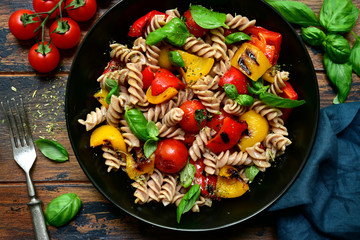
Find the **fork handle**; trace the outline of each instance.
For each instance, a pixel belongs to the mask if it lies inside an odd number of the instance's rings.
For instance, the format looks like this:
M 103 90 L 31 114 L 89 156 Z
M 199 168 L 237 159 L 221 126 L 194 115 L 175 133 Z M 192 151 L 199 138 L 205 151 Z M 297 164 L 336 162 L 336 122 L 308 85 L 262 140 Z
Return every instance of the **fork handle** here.
M 48 233 L 44 216 L 41 205 L 41 201 L 36 198 L 37 197 L 32 197 L 30 201 L 27 205 L 29 206 L 31 213 L 33 225 L 34 226 L 35 238 L 37 240 L 49 240 L 50 238 Z

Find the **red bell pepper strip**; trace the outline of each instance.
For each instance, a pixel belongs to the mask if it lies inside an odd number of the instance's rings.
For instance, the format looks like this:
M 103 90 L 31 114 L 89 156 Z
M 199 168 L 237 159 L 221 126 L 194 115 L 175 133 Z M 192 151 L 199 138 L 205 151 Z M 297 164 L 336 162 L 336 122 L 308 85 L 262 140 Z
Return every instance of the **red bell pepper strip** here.
M 216 154 L 218 154 L 224 151 L 231 149 L 240 139 L 243 132 L 247 127 L 247 124 L 244 122 L 239 122 L 229 117 L 225 117 L 223 125 L 220 130 L 214 138 L 209 141 L 206 145 L 210 150 Z
M 211 198 L 218 199 L 216 196 L 215 192 L 216 188 L 217 178 L 215 175 L 204 175 L 205 171 L 205 165 L 202 158 L 196 161 L 190 160 L 190 163 L 194 165 L 196 170 L 195 174 L 192 185 L 193 184 L 198 184 L 200 185 L 201 195 L 205 197 L 209 197 Z
M 184 83 L 171 72 L 169 70 L 165 69 L 160 69 L 155 73 L 155 77 L 151 84 L 152 94 L 154 96 L 156 96 L 164 92 L 167 88 L 172 87 L 173 87 L 178 90 L 183 89 L 186 87 Z
M 155 15 L 164 15 L 167 17 L 168 15 L 164 13 L 154 10 L 148 13 L 135 21 L 131 27 L 129 32 L 128 35 L 128 36 L 133 37 L 138 37 L 142 36 L 143 33 L 146 26 L 151 20 Z
M 112 71 L 119 70 L 120 68 L 120 60 L 116 58 L 115 58 L 111 59 L 111 60 L 106 67 L 103 73 L 104 74 L 110 72 L 114 72 Z
M 204 36 L 209 30 L 201 27 L 195 22 L 191 14 L 190 10 L 186 10 L 188 11 L 184 12 L 185 22 L 185 24 L 191 34 L 198 38 Z
M 269 60 L 272 65 L 276 64 L 277 61 L 279 57 L 279 53 L 281 48 L 282 36 L 280 33 L 274 32 L 258 26 L 252 26 L 254 27 L 249 27 L 244 30 L 244 34 L 245 33 L 251 36 L 252 40 L 249 42 L 261 49 L 266 56 L 267 56 Z
M 142 72 L 143 89 L 145 90 L 149 88 L 151 85 L 151 84 L 155 77 L 153 72 L 152 71 L 150 66 L 147 66 Z
M 289 82 L 285 82 L 285 87 L 281 89 L 283 92 L 284 93 L 280 94 L 281 97 L 290 99 L 295 100 L 297 100 L 298 99 L 298 95 Z M 286 121 L 290 115 L 292 111 L 292 109 L 290 108 L 283 108 L 281 110 L 283 114 L 281 117 L 284 121 Z
M 241 71 L 236 68 L 232 66 L 231 67 L 220 79 L 218 84 L 220 85 L 218 86 L 224 87 L 225 84 L 232 84 L 236 87 L 239 94 L 248 94 L 248 91 L 247 86 L 248 82 L 246 77 Z
M 207 121 L 206 125 L 217 132 L 219 132 L 222 126 L 223 126 L 224 120 L 227 117 L 232 117 L 232 115 L 226 112 L 222 109 L 221 111 L 220 109 L 220 114 L 213 114 L 210 121 Z M 186 137 L 186 134 L 185 135 Z

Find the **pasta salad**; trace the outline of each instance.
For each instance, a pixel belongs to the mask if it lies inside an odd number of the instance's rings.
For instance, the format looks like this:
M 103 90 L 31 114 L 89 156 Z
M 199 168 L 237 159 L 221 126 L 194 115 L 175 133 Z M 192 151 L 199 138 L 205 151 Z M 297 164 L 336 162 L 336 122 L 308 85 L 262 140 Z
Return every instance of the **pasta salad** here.
M 277 63 L 281 47 L 282 35 L 256 25 L 256 21 L 243 16 L 216 12 L 198 5 L 192 5 L 182 15 L 176 8 L 161 12 L 154 10 L 135 21 L 131 27 L 128 36 L 134 39 L 132 47 L 115 42 L 110 44 L 110 60 L 102 74 L 98 77 L 99 89 L 94 95 L 101 106 L 97 107 L 78 122 L 86 127 L 86 131 L 91 131 L 90 146 L 101 148 L 109 172 L 121 169 L 133 180 L 134 202 L 138 204 L 157 202 L 166 206 L 172 204 L 177 205 L 177 222 L 186 211 L 199 212 L 202 206 L 211 207 L 213 201 L 218 201 L 222 198 L 233 198 L 242 196 L 249 190 L 249 186 L 259 171 L 263 172 L 270 167 L 275 158 L 281 155 L 291 143 L 285 123 L 293 108 L 304 104 L 291 85 L 289 72 L 283 71 Z

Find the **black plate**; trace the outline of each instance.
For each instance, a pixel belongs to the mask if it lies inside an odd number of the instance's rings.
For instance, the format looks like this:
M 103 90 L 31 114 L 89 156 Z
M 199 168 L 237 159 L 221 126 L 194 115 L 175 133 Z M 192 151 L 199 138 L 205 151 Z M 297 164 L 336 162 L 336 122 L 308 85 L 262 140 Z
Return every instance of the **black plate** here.
M 319 97 L 317 81 L 312 62 L 302 41 L 292 27 L 267 4 L 259 0 L 227 0 L 199 1 L 169 0 L 165 1 L 133 0 L 126 0 L 118 3 L 105 14 L 101 18 L 88 33 L 82 43 L 73 62 L 68 80 L 66 96 L 66 118 L 68 131 L 72 146 L 79 163 L 90 180 L 95 186 L 107 199 L 126 212 L 137 218 L 149 223 L 165 228 L 192 231 L 197 231 L 217 229 L 229 226 L 244 221 L 265 209 L 281 196 L 296 178 L 307 160 L 313 144 L 318 122 L 319 104 Z M 279 63 L 284 64 L 283 69 L 290 71 L 291 82 L 298 93 L 300 99 L 306 100 L 306 104 L 294 110 L 288 122 L 288 129 L 293 143 L 282 158 L 277 160 L 276 166 L 267 170 L 260 184 L 255 183 L 250 185 L 251 191 L 236 199 L 225 199 L 218 203 L 214 203 L 212 208 L 202 207 L 200 213 L 188 213 L 183 216 L 180 225 L 176 221 L 176 209 L 174 205 L 166 207 L 156 203 L 141 205 L 134 204 L 133 190 L 126 174 L 120 171 L 108 173 L 99 149 L 93 149 L 89 147 L 89 141 L 90 133 L 76 121 L 80 118 L 84 119 L 87 113 L 93 110 L 99 105 L 92 96 L 100 87 L 96 80 L 110 59 L 109 54 L 109 43 L 115 41 L 125 44 L 131 42 L 127 37 L 128 29 L 134 21 L 151 10 L 163 11 L 177 7 L 181 13 L 188 9 L 190 3 L 202 5 L 220 12 L 243 15 L 257 20 L 257 25 L 282 33 L 283 40 Z

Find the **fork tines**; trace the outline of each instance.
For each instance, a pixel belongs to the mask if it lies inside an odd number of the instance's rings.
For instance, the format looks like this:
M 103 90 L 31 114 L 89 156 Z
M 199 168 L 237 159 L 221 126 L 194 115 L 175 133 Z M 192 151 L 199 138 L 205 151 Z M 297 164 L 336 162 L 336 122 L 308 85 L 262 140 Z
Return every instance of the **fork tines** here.
M 22 99 L 20 98 L 19 102 L 12 104 L 8 101 L 3 103 L 2 101 L 1 104 L 9 130 L 10 139 L 13 146 L 15 148 L 27 146 L 33 146 L 32 135 L 31 137 L 31 132 Z M 10 105 L 14 105 L 13 107 Z

